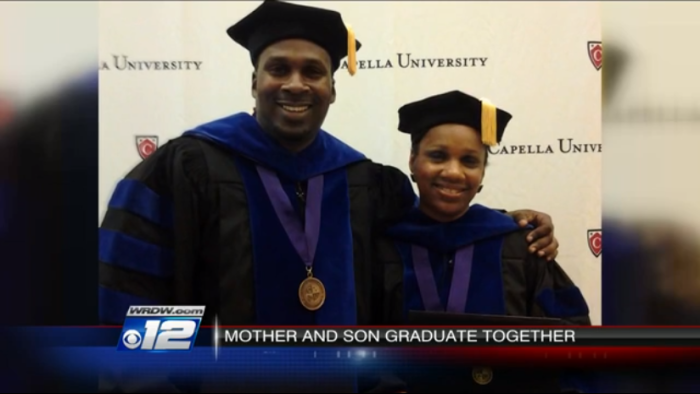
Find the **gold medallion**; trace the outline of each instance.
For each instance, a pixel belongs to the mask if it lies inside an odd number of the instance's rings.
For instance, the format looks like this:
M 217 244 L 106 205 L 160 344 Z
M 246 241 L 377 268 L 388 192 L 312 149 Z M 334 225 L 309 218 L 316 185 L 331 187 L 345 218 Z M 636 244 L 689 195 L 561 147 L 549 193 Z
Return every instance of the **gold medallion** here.
M 326 297 L 326 293 L 325 288 L 321 281 L 309 275 L 301 284 L 299 288 L 299 297 L 302 305 L 308 310 L 313 311 L 320 309 L 324 302 Z
M 488 385 L 492 381 L 493 377 L 493 372 L 490 368 L 486 367 L 475 367 L 472 372 L 473 379 L 477 384 L 482 385 Z

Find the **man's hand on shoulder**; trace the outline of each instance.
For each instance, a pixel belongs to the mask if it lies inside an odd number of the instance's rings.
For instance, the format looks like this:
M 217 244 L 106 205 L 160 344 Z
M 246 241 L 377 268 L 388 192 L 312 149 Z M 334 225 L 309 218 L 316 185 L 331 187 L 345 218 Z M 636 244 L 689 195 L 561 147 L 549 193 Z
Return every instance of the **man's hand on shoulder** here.
M 544 258 L 548 261 L 554 260 L 558 254 L 558 250 L 559 244 L 554 235 L 554 226 L 551 218 L 548 214 L 531 210 L 515 210 L 517 211 L 505 212 L 506 215 L 510 216 L 523 228 L 528 225 L 532 225 L 536 228 L 527 235 L 527 241 L 531 244 L 528 250 L 532 253 L 537 253 L 537 255 Z

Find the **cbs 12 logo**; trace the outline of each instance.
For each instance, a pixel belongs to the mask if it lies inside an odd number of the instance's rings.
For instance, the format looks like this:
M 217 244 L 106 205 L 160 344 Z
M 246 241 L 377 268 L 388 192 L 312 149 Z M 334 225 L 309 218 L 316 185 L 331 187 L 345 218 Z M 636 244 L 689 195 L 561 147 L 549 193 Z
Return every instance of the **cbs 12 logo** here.
M 148 318 L 126 318 L 117 348 L 119 351 L 188 351 L 192 349 L 201 323 L 201 318 L 187 317 L 152 317 Z

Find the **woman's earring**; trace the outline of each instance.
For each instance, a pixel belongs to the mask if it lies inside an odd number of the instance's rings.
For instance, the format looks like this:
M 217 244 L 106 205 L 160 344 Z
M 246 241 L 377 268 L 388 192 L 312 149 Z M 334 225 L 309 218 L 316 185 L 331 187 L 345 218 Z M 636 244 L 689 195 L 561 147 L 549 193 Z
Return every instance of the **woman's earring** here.
M 480 185 L 477 191 L 477 193 L 481 192 L 483 188 L 483 185 Z
M 410 178 L 415 184 L 416 180 L 415 177 L 412 173 L 410 176 Z

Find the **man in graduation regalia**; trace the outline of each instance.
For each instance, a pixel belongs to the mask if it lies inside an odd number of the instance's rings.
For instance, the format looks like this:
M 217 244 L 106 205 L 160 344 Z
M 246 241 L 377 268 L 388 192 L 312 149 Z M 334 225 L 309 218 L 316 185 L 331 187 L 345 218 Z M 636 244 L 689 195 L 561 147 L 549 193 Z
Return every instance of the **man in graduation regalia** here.
M 360 46 L 338 12 L 275 1 L 267 1 L 228 30 L 229 37 L 249 51 L 253 65 L 252 94 L 256 101 L 254 114 L 239 113 L 198 126 L 164 145 L 117 184 L 100 230 L 99 263 L 100 318 L 105 323 L 122 324 L 129 305 L 177 304 L 207 305 L 203 324 L 211 324 L 215 316 L 222 325 L 362 325 L 384 323 L 383 269 L 375 258 L 374 241 L 380 229 L 401 218 L 413 205 L 416 197 L 406 176 L 397 169 L 375 163 L 320 128 L 335 97 L 333 74 L 347 54 L 350 74 L 355 72 L 355 53 Z M 548 216 L 525 210 L 517 220 L 536 221 L 540 232 L 537 241 L 550 257 L 556 254 L 557 244 L 551 233 L 552 226 Z

